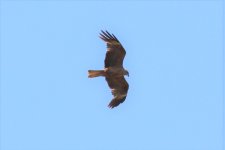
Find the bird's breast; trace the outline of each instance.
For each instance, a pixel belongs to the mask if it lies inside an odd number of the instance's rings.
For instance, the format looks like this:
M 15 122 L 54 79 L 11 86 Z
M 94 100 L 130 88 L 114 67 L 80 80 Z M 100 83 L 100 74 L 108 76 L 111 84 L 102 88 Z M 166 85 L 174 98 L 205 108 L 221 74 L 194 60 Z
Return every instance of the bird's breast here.
M 109 68 L 105 68 L 105 73 L 109 76 L 115 76 L 115 77 L 119 76 L 123 76 L 124 75 L 123 71 L 124 73 L 124 69 L 121 67 L 107 67 Z

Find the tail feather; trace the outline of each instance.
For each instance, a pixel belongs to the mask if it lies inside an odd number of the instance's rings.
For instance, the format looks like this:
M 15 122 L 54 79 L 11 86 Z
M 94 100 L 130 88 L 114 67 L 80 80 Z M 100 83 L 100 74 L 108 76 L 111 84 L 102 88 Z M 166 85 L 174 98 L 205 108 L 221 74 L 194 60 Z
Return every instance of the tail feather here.
M 88 70 L 88 77 L 91 78 L 97 77 L 100 76 L 105 76 L 105 74 L 104 70 Z

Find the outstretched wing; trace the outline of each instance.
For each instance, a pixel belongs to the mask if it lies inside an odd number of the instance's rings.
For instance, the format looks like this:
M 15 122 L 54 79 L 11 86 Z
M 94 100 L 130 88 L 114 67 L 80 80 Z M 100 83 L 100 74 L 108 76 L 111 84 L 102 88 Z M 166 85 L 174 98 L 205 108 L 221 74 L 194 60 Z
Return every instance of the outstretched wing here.
M 126 98 L 129 86 L 129 85 L 126 81 L 124 77 L 123 76 L 121 77 L 106 77 L 106 81 L 107 81 L 109 87 L 110 87 L 112 94 L 114 97 L 109 104 L 108 107 L 113 108 L 119 105 L 119 104 L 124 102 Z
M 109 32 L 105 31 L 107 32 L 102 31 L 102 33 L 100 33 L 100 38 L 106 42 L 107 44 L 107 50 L 105 60 L 105 68 L 110 67 L 115 67 L 113 66 L 119 67 L 123 66 L 123 60 L 125 56 L 126 52 L 125 50 L 119 41 L 114 35 L 109 33 Z

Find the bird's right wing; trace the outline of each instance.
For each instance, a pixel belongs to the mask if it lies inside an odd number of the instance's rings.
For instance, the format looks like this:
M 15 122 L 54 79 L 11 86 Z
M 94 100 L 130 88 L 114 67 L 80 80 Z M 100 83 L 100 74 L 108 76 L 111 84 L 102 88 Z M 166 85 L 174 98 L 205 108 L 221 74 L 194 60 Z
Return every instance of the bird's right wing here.
M 102 33 L 100 33 L 100 38 L 107 43 L 107 50 L 105 58 L 105 68 L 112 67 L 116 66 L 119 67 L 123 66 L 123 60 L 125 56 L 126 52 L 125 50 L 119 41 L 114 35 L 109 33 L 109 32 L 105 31 L 107 32 L 102 31 Z

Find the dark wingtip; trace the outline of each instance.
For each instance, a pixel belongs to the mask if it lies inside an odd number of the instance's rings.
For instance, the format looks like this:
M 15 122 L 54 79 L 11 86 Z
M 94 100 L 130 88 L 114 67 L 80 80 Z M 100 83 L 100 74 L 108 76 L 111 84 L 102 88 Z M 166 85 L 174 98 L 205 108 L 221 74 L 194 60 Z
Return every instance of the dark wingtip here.
M 110 109 L 114 109 L 112 108 L 117 107 L 109 104 L 108 107 Z
M 106 33 L 106 31 L 101 30 L 100 34 L 101 34 L 105 35 Z
M 105 31 L 101 30 L 100 35 L 103 37 L 108 39 L 109 40 L 114 40 L 118 41 L 118 39 L 112 34 L 110 34 L 106 29 Z
M 114 34 L 112 34 L 113 38 L 118 41 L 118 40 Z
M 112 39 L 114 39 L 114 37 L 106 30 L 107 35 Z
M 121 102 L 120 102 L 113 100 L 109 103 L 108 107 L 111 109 L 113 109 L 113 108 L 118 106 Z
M 112 109 L 117 106 L 119 105 L 114 105 L 112 100 L 108 105 L 109 108 Z
M 114 98 L 113 101 L 112 99 L 108 106 L 110 109 L 114 109 L 113 108 L 118 106 L 125 101 L 126 97 L 125 95 L 123 98 L 119 99 Z
M 103 30 L 101 34 L 100 32 L 99 38 L 100 38 L 104 41 L 106 42 L 110 39 L 106 36 L 105 35 Z

